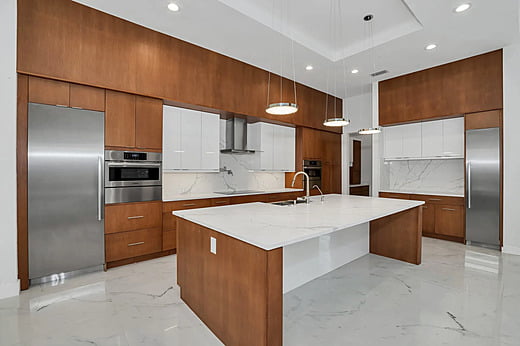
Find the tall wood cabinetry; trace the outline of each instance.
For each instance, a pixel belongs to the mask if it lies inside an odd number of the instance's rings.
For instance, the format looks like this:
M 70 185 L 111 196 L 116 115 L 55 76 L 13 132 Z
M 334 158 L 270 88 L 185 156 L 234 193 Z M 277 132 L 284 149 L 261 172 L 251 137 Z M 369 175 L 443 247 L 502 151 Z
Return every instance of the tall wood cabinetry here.
M 297 128 L 296 159 L 296 170 L 303 170 L 303 160 L 320 160 L 322 164 L 321 176 L 322 184 L 321 188 L 324 193 L 341 193 L 341 134 L 307 128 Z M 293 174 L 286 174 L 286 186 L 290 186 Z M 319 192 L 313 191 L 314 195 Z

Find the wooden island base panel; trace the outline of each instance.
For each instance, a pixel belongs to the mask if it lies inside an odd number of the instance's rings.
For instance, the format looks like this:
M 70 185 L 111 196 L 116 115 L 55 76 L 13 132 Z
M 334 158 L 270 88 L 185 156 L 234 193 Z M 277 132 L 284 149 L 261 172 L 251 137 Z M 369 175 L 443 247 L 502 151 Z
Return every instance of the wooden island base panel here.
M 177 263 L 177 282 L 180 287 L 181 298 L 225 345 L 272 346 L 280 346 L 283 342 L 283 247 L 266 250 L 179 217 L 177 221 L 177 238 L 178 242 Z M 415 264 L 421 264 L 421 251 L 422 205 L 370 222 L 370 253 L 388 257 Z M 211 237 L 216 240 L 216 253 L 211 253 Z

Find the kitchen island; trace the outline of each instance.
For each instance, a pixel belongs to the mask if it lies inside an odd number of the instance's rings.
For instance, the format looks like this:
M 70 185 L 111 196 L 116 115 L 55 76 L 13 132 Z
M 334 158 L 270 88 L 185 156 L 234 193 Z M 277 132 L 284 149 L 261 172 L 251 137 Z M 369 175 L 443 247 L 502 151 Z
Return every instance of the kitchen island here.
M 422 201 L 417 201 L 338 195 L 326 195 L 322 202 L 320 196 L 312 197 L 310 203 L 287 206 L 281 206 L 263 203 L 255 203 L 172 212 L 178 217 L 177 226 L 178 234 L 177 281 L 181 289 L 181 297 L 211 330 L 227 345 L 281 345 L 283 338 L 283 294 L 362 256 L 371 253 L 417 264 L 421 262 Z

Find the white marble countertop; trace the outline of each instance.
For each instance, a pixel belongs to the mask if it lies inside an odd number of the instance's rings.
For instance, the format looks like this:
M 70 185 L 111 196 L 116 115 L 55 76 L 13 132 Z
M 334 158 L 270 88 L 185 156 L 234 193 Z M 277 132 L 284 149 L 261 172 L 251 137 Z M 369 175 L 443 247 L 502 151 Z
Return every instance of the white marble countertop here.
M 380 190 L 380 192 L 395 193 L 408 194 L 429 195 L 439 196 L 452 197 L 464 197 L 464 194 L 457 194 L 441 192 L 431 192 L 415 191 L 407 190 L 409 191 L 403 190 L 405 191 L 395 190 L 390 190 L 382 189 L 384 190 Z
M 284 189 L 267 190 L 265 191 L 251 192 L 239 194 L 233 194 L 229 195 L 217 193 L 192 194 L 187 194 L 175 195 L 163 200 L 163 202 L 167 202 L 185 200 L 201 199 L 214 198 L 225 198 L 242 196 L 255 195 L 265 194 L 294 192 L 303 191 L 303 189 L 289 188 L 282 188 Z
M 320 196 L 311 197 L 311 203 L 288 206 L 279 206 L 268 203 L 253 203 L 178 211 L 174 211 L 172 214 L 266 250 L 270 250 L 324 235 L 422 205 L 423 201 L 400 200 L 383 198 L 340 195 L 326 195 L 323 204 L 320 200 Z

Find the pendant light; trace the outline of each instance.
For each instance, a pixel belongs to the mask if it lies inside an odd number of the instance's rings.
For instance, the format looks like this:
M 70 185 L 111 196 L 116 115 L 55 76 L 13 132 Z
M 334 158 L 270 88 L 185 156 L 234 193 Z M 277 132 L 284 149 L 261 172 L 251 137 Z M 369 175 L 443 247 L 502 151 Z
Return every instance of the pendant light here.
M 340 0 L 331 0 L 330 5 L 330 24 L 331 36 L 334 43 L 334 47 L 337 49 L 339 47 L 338 42 L 338 38 L 341 42 L 342 34 L 341 16 L 342 16 Z M 329 67 L 329 72 L 327 75 L 327 86 L 325 114 L 325 119 L 322 125 L 329 127 L 342 127 L 348 125 L 351 121 L 342 116 L 338 116 L 337 101 L 334 96 L 334 100 L 333 115 L 329 117 L 329 76 L 330 70 L 334 67 L 332 63 L 332 67 Z M 343 71 L 345 94 L 344 100 L 346 100 L 347 89 L 346 78 L 345 56 L 342 57 L 343 62 L 342 67 Z M 334 94 L 337 94 L 337 87 L 336 76 L 333 72 L 334 76 Z M 342 114 L 343 110 L 339 113 Z
M 291 44 L 291 52 L 293 81 L 293 92 L 294 96 L 293 100 L 283 100 L 283 62 L 284 64 L 283 53 L 284 44 L 283 28 L 284 0 L 280 1 L 280 75 L 280 94 L 278 102 L 270 103 L 271 79 L 271 72 L 269 71 L 267 95 L 267 106 L 265 110 L 267 113 L 275 115 L 288 115 L 296 113 L 298 109 L 296 91 L 295 71 L 294 54 L 294 41 L 291 34 L 290 36 Z M 274 28 L 275 6 L 276 0 L 273 0 L 273 30 Z
M 372 71 L 376 72 L 375 71 L 374 47 L 373 36 L 373 23 L 372 21 L 374 17 L 372 14 L 368 14 L 363 17 L 363 19 L 365 22 L 365 31 L 368 31 L 369 42 L 370 48 L 370 60 L 372 67 Z M 364 135 L 369 135 L 378 134 L 382 131 L 380 127 L 370 127 L 372 128 L 360 129 L 357 134 Z M 369 81 L 372 82 L 372 78 L 373 74 L 372 73 Z

